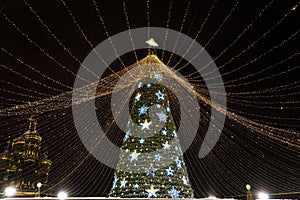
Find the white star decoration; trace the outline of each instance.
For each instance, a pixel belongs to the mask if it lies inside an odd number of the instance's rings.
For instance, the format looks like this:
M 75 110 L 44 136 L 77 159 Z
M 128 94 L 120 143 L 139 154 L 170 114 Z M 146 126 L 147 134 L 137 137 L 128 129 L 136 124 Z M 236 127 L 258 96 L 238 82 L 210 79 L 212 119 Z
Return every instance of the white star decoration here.
M 165 150 L 169 150 L 171 145 L 167 142 L 169 141 L 166 141 L 163 145 L 163 149 Z
M 141 94 L 139 93 L 138 93 L 135 98 L 135 101 L 140 101 Z
M 120 188 L 125 188 L 126 186 L 127 181 L 125 179 L 124 177 L 122 181 L 119 182 L 121 183 Z
M 154 189 L 154 188 L 152 185 L 151 188 L 147 190 L 144 191 L 148 192 L 148 198 L 153 197 L 157 197 L 156 191 L 157 192 L 160 190 L 158 189 Z
M 141 154 L 136 152 L 138 151 L 134 150 L 134 152 L 130 154 L 130 162 L 135 161 L 133 160 L 138 160 L 138 156 Z
M 182 176 L 182 180 L 184 185 L 189 185 L 189 183 L 188 179 L 184 176 Z
M 155 93 L 157 97 L 158 100 L 164 100 L 164 95 L 159 89 L 159 91 Z
M 149 126 L 153 123 L 151 121 L 149 122 L 146 120 L 142 123 L 139 124 L 142 125 L 141 130 L 147 129 L 148 130 L 151 128 Z

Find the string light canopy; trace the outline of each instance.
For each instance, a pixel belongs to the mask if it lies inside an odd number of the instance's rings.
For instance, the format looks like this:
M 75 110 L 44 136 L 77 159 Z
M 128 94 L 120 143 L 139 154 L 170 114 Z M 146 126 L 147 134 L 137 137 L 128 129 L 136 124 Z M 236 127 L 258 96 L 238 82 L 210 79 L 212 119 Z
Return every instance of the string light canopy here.
M 184 2 L 171 1 L 162 2 L 150 1 L 114 3 L 110 1 L 99 2 L 92 0 L 88 3 L 80 4 L 63 0 L 42 5 L 35 1 L 7 2 L 1 11 L 3 32 L 1 43 L 1 83 L 0 110 L 1 122 L 0 127 L 1 147 L 4 151 L 7 141 L 19 136 L 27 130 L 27 118 L 34 114 L 39 123 L 38 129 L 49 152 L 49 157 L 54 163 L 49 179 L 51 184 L 48 190 L 54 194 L 65 188 L 71 196 L 107 196 L 112 186 L 114 170 L 102 165 L 88 153 L 78 137 L 72 118 L 72 89 L 74 78 L 79 78 L 86 84 L 77 90 L 85 96 L 95 98 L 96 102 L 95 106 L 99 122 L 112 142 L 120 147 L 126 134 L 117 127 L 112 117 L 110 109 L 110 101 L 113 89 L 118 80 L 140 60 L 146 56 L 147 51 L 136 50 L 133 41 L 131 54 L 120 56 L 112 40 L 111 47 L 115 53 L 116 61 L 107 67 L 106 76 L 98 77 L 100 82 L 89 82 L 88 77 L 78 77 L 77 71 L 83 59 L 95 46 L 105 39 L 117 33 L 131 28 L 157 26 L 174 29 L 187 34 L 201 44 L 210 53 L 220 72 L 226 88 L 228 104 L 227 109 L 218 111 L 226 114 L 226 122 L 218 143 L 208 156 L 201 160 L 197 156 L 211 117 L 211 108 L 210 93 L 214 94 L 221 85 L 215 84 L 215 91 L 208 91 L 199 71 L 195 71 L 189 60 L 185 60 L 170 52 L 157 49 L 157 57 L 169 68 L 184 75 L 185 79 L 191 84 L 198 98 L 201 117 L 197 135 L 184 157 L 190 176 L 190 181 L 196 197 L 206 197 L 213 194 L 219 197 L 228 197 L 246 194 L 245 184 L 250 183 L 252 192 L 263 190 L 275 193 L 287 193 L 299 191 L 299 118 L 296 113 L 299 109 L 299 78 L 295 76 L 299 68 L 295 60 L 299 55 L 295 42 L 300 30 L 295 25 L 295 12 L 299 7 L 297 2 L 291 1 L 287 2 L 265 1 L 248 3 L 237 0 L 230 1 L 226 6 L 217 0 L 201 4 L 190 1 Z M 175 123 L 178 127 L 182 111 L 176 108 L 177 99 L 171 95 L 170 103 Z M 92 125 L 87 113 L 83 110 L 82 115 L 86 116 L 86 128 Z M 94 86 L 98 88 L 96 94 L 89 94 L 89 89 Z M 181 45 L 174 39 L 174 49 L 180 49 Z M 91 99 L 83 98 L 74 103 L 80 104 Z M 96 76 L 95 72 L 86 69 L 88 76 Z M 155 193 L 156 188 L 148 187 L 149 191 Z M 166 31 L 165 41 L 170 39 Z M 45 10 L 57 10 L 50 13 Z M 164 43 L 159 45 L 164 49 Z M 208 67 L 210 62 L 202 67 Z

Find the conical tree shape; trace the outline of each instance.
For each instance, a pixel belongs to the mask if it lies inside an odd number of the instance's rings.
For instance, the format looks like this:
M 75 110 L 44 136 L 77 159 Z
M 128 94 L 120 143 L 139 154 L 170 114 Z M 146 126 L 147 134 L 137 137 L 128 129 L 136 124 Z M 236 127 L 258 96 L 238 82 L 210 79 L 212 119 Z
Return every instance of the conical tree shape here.
M 164 78 L 162 72 L 161 74 L 153 68 L 148 76 L 138 83 L 130 110 L 130 116 L 127 127 L 127 131 L 122 144 L 120 157 L 115 174 L 112 188 L 110 192 L 109 196 L 113 197 L 132 198 L 189 198 L 193 197 L 193 191 L 189 182 L 187 171 L 183 158 L 183 154 L 177 136 L 176 128 L 170 108 L 168 90 L 163 86 L 156 82 Z M 154 66 L 162 63 L 155 55 L 148 55 L 142 62 Z

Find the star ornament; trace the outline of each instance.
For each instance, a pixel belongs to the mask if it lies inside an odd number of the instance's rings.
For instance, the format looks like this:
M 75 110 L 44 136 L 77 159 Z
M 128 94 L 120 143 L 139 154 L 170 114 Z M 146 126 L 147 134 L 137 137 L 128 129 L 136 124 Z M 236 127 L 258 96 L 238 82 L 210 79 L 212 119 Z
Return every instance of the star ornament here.
M 166 143 L 163 144 L 163 149 L 165 150 L 169 150 L 171 146 L 168 142 L 167 140 Z
M 151 38 L 145 42 L 151 47 L 158 47 L 158 45 L 154 39 L 152 38 Z
M 155 174 L 155 172 L 159 169 L 155 168 L 154 168 L 153 164 L 150 164 L 150 166 L 147 170 L 146 168 L 146 172 L 145 170 L 147 176 L 148 176 L 152 175 L 154 178 Z
M 167 134 L 167 130 L 164 129 L 162 132 L 162 135 L 166 136 Z
M 125 188 L 126 186 L 127 181 L 125 179 L 124 177 L 122 181 L 119 182 L 121 183 L 120 188 Z
M 141 138 L 139 141 L 140 144 L 143 144 L 145 141 L 145 139 Z
M 150 130 L 150 125 L 152 124 L 151 120 L 149 123 L 147 120 L 147 119 L 142 123 L 140 123 L 141 127 L 142 125 L 141 130 L 147 129 L 148 130 Z
M 135 97 L 135 101 L 140 101 L 141 94 L 139 92 Z
M 154 189 L 153 185 L 152 187 L 151 185 L 150 189 L 145 190 L 147 193 L 148 191 L 148 198 L 155 197 L 157 197 L 156 191 L 157 193 L 159 191 L 159 189 Z
M 174 170 L 170 167 L 167 169 L 166 170 L 167 176 L 174 176 L 174 174 L 175 170 Z
M 184 176 L 182 176 L 182 180 L 184 185 L 189 185 L 189 180 Z
M 155 93 L 157 97 L 158 100 L 164 100 L 164 95 L 159 89 L 159 91 Z
M 134 150 L 134 152 L 130 154 L 130 162 L 134 161 L 135 159 L 137 161 L 138 160 L 138 156 L 141 154 L 136 152 L 138 151 Z

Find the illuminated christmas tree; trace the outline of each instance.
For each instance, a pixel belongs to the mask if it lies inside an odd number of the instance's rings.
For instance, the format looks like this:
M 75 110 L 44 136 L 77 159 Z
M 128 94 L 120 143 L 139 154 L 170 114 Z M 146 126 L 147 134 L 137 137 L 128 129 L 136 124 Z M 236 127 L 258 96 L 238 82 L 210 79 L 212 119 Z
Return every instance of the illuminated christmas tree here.
M 109 196 L 113 197 L 132 198 L 189 198 L 193 197 L 193 191 L 189 182 L 186 166 L 183 159 L 183 155 L 177 135 L 177 129 L 173 119 L 169 101 L 170 96 L 168 91 L 165 86 L 158 83 L 166 77 L 153 67 L 151 74 L 147 73 L 146 78 L 139 81 L 134 92 L 130 106 L 130 117 L 127 126 L 126 132 L 121 149 L 120 157 L 115 174 L 112 188 L 110 192 Z M 155 55 L 149 55 L 143 60 L 150 66 L 162 63 Z

